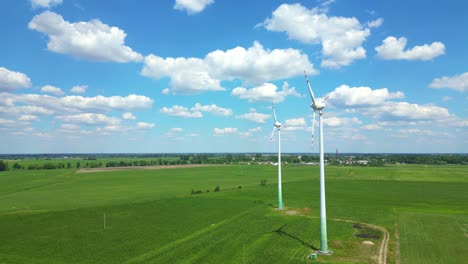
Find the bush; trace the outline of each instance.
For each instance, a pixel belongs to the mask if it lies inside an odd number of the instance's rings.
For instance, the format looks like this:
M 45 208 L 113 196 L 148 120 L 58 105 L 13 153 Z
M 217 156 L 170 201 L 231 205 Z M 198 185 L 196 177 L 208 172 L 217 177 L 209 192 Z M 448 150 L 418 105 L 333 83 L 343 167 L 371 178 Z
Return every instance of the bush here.
M 216 192 L 220 191 L 220 186 L 216 186 L 214 190 Z
M 264 179 L 260 181 L 260 185 L 263 186 L 265 186 L 267 182 L 267 181 L 268 180 Z
M 238 186 L 238 189 L 242 189 L 242 186 Z
M 191 195 L 200 194 L 203 192 L 200 190 L 196 190 L 192 189 L 191 194 Z

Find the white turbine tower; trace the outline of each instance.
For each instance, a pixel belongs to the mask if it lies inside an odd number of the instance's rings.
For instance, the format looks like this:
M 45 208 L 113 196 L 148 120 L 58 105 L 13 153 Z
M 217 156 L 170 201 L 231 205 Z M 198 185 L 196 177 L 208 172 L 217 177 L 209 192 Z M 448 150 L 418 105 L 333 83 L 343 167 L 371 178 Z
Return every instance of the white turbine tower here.
M 273 130 L 270 139 L 270 143 L 273 139 L 273 138 L 276 128 L 278 131 L 278 209 L 281 210 L 283 209 L 282 194 L 282 188 L 281 167 L 281 127 L 284 127 L 277 119 L 274 105 L 273 104 L 272 108 L 274 116 Z
M 314 94 L 311 87 L 306 73 L 304 72 L 306 80 L 312 101 L 312 104 L 310 105 L 314 112 L 313 122 L 313 126 L 315 126 L 315 113 L 318 112 L 319 114 L 319 139 L 320 171 L 320 250 L 317 252 L 320 254 L 324 254 L 328 255 L 332 253 L 328 248 L 327 237 L 326 207 L 325 198 L 325 183 L 324 160 L 324 155 L 323 132 L 323 124 L 322 120 L 323 110 L 325 107 L 325 102 L 327 99 L 327 97 L 323 98 L 315 98 Z

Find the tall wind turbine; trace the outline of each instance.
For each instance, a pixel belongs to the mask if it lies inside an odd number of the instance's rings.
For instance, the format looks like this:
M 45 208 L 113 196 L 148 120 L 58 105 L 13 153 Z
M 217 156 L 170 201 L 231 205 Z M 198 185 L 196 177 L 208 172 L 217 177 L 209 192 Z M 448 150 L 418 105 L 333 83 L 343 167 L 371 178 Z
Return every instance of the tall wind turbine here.
M 319 114 L 319 135 L 320 175 L 320 249 L 317 253 L 329 255 L 333 252 L 328 249 L 327 236 L 326 208 L 325 197 L 325 183 L 324 160 L 323 132 L 323 124 L 322 120 L 323 110 L 325 107 L 325 102 L 327 99 L 327 97 L 323 98 L 315 98 L 314 94 L 310 85 L 307 74 L 304 72 L 309 91 L 311 96 L 312 104 L 310 105 L 314 112 L 313 127 L 315 124 L 315 113 L 318 112 Z
M 278 209 L 281 210 L 283 209 L 282 194 L 282 188 L 281 167 L 281 127 L 284 127 L 283 126 L 277 119 L 274 105 L 273 104 L 272 108 L 274 116 L 273 130 L 270 139 L 270 143 L 273 139 L 273 135 L 274 137 L 275 130 L 278 130 Z

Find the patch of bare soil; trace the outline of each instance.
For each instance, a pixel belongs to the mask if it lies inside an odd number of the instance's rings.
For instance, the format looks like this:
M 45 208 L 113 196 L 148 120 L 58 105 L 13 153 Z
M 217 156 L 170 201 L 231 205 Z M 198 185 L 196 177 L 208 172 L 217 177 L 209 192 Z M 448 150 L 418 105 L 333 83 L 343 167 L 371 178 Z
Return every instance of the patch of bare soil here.
M 288 210 L 284 212 L 286 215 L 298 215 L 299 213 L 297 211 L 293 210 Z
M 75 173 L 81 173 L 102 172 L 116 171 L 133 170 L 152 170 L 165 169 L 186 168 L 211 167 L 218 166 L 222 166 L 224 165 L 212 164 L 192 164 L 188 165 L 172 165 L 150 166 L 140 166 L 118 167 L 110 167 L 88 168 L 83 168 L 76 171 Z
M 375 244 L 371 241 L 365 240 L 367 241 L 363 241 L 362 244 L 366 245 L 370 245 L 371 246 Z

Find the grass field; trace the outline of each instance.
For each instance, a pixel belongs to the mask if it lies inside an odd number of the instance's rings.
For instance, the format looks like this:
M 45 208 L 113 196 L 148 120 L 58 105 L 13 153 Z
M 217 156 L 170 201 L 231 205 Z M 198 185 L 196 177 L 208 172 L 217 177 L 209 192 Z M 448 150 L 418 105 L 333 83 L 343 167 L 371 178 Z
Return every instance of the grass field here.
M 327 167 L 327 205 L 329 246 L 335 253 L 331 256 L 321 256 L 315 261 L 306 258 L 319 246 L 319 211 L 318 168 L 285 166 L 283 170 L 283 198 L 287 211 L 276 211 L 276 168 L 271 166 L 226 165 L 217 167 L 103 172 L 77 174 L 72 170 L 26 171 L 9 171 L 0 173 L 0 263 L 375 263 L 382 234 L 374 230 L 367 230 L 378 237 L 364 238 L 355 237 L 362 231 L 351 223 L 332 220 L 345 219 L 382 226 L 390 232 L 389 263 L 463 263 L 468 257 L 468 169 L 464 166 L 426 166 L 354 167 Z M 375 246 L 362 245 L 363 240 L 371 240 Z M 191 195 L 191 190 L 202 190 L 201 194 Z M 266 187 L 258 184 L 264 179 L 268 180 Z M 221 191 L 214 192 L 215 186 L 220 186 Z

